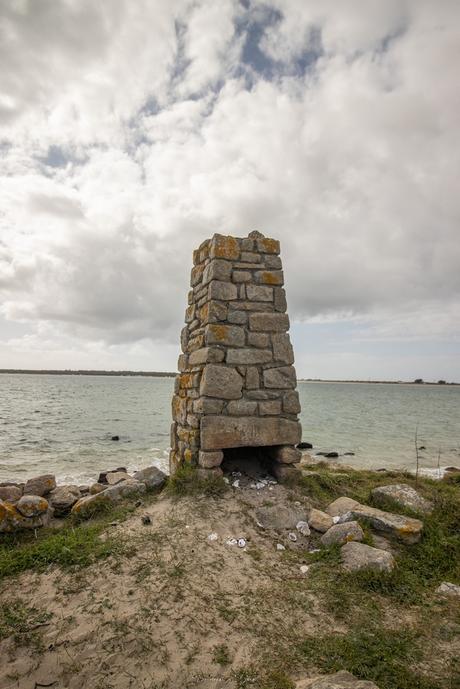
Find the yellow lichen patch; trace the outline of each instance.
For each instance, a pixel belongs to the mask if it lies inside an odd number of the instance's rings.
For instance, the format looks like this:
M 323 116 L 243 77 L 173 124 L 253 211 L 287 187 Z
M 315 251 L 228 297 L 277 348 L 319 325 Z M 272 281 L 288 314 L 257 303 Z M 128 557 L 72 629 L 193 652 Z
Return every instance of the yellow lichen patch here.
M 204 266 L 205 265 L 201 264 L 193 267 L 191 273 L 191 286 L 197 285 L 200 281 L 204 270 Z
M 258 249 L 266 253 L 275 254 L 279 254 L 280 250 L 280 245 L 278 240 L 268 238 L 258 239 Z
M 208 322 L 209 312 L 209 307 L 210 305 L 208 301 L 199 311 L 198 314 L 198 318 L 204 323 Z
M 223 258 L 229 260 L 234 260 L 239 258 L 240 254 L 240 249 L 238 239 L 229 236 L 215 235 L 213 238 L 211 246 L 211 258 Z
M 191 450 L 187 448 L 184 452 L 184 461 L 188 463 L 191 463 L 193 459 L 193 454 Z
M 0 523 L 4 520 L 16 517 L 18 513 L 15 506 L 5 501 L 0 501 Z
M 262 282 L 266 284 L 273 285 L 279 285 L 283 284 L 282 273 L 280 272 L 263 271 L 261 275 Z

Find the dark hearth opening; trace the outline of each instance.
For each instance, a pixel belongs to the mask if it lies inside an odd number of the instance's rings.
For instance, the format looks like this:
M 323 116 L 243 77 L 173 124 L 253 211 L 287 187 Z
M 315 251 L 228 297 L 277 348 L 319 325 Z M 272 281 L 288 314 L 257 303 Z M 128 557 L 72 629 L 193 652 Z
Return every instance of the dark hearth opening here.
M 241 475 L 253 480 L 258 480 L 268 475 L 272 477 L 272 472 L 273 460 L 270 455 L 271 447 L 238 447 L 236 448 L 229 448 L 223 450 L 224 457 L 221 465 L 224 475 L 233 475 L 239 472 Z

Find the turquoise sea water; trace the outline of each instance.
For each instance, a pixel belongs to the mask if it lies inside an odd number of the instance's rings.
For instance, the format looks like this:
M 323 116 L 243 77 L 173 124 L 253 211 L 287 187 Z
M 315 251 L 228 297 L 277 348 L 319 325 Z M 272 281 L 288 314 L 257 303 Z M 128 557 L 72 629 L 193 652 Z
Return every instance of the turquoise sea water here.
M 23 479 L 42 473 L 54 472 L 60 482 L 94 480 L 100 470 L 120 466 L 132 469 L 154 463 L 166 468 L 169 443 L 170 407 L 173 385 L 173 378 L 2 374 L 0 378 L 0 480 Z M 356 456 L 340 458 L 345 463 L 368 468 L 393 467 L 412 469 L 415 465 L 414 434 L 418 427 L 418 444 L 427 447 L 420 452 L 422 467 L 436 467 L 439 453 L 441 466 L 460 465 L 460 387 L 407 385 L 298 382 L 302 408 L 303 439 L 314 444 L 313 453 L 324 450 L 351 451 Z M 120 435 L 120 442 L 111 441 L 111 435 Z

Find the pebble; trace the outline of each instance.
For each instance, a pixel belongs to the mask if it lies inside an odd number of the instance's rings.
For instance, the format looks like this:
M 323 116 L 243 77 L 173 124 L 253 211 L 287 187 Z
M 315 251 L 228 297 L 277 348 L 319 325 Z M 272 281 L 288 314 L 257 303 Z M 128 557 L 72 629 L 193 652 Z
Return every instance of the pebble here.
M 238 546 L 239 548 L 243 548 L 246 547 L 246 540 L 244 538 L 240 538 L 239 540 L 238 538 Z
M 307 565 L 301 565 L 300 568 L 300 570 L 302 574 L 306 574 L 308 571 L 309 570 L 309 566 Z
M 218 534 L 215 532 L 213 532 L 209 534 L 207 538 L 208 541 L 214 541 L 218 539 Z
M 283 551 L 285 550 L 285 546 L 283 544 L 279 543 L 276 544 L 276 549 L 279 551 Z
M 308 523 L 305 521 L 299 521 L 296 525 L 296 529 L 304 536 L 309 536 L 310 534 L 310 529 Z
M 296 542 L 297 540 L 297 535 L 295 533 L 291 532 L 288 535 L 289 539 L 293 542 Z

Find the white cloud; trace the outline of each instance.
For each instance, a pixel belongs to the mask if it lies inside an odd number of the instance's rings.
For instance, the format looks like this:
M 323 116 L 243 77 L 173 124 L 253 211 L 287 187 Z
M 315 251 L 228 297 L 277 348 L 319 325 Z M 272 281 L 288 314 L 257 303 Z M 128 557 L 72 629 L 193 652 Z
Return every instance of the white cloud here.
M 29 323 L 38 344 L 46 328 L 67 352 L 66 337 L 87 344 L 105 342 L 130 352 L 137 342 L 177 343 L 185 302 L 192 249 L 216 230 L 241 235 L 255 228 L 281 239 L 291 317 L 298 320 L 363 319 L 363 339 L 419 337 L 429 328 L 441 340 L 458 338 L 460 293 L 458 228 L 460 209 L 457 188 L 460 153 L 459 98 L 455 79 L 460 57 L 456 32 L 460 11 L 456 2 L 322 2 L 283 0 L 251 3 L 249 9 L 234 1 L 117 2 L 104 5 L 76 0 L 60 3 L 6 2 L 1 6 L 0 149 L 0 312 L 8 319 Z M 275 64 L 270 81 L 261 66 L 242 63 L 244 43 L 256 40 L 268 65 Z M 305 70 L 304 55 L 310 51 L 311 62 Z M 250 33 L 255 21 L 260 33 Z

